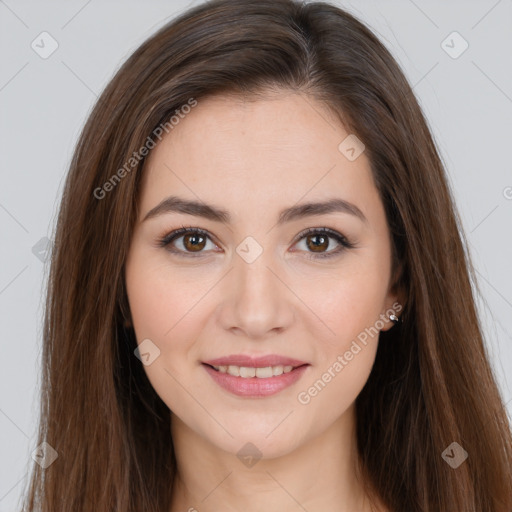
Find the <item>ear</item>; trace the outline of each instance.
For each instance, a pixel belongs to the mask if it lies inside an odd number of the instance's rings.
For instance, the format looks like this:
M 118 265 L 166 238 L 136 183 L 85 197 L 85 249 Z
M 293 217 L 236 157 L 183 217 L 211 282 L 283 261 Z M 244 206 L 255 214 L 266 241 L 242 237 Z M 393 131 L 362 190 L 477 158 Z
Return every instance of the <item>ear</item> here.
M 401 281 L 403 266 L 400 264 L 396 271 L 395 271 L 387 294 L 384 303 L 384 310 L 381 317 L 385 323 L 385 324 L 381 331 L 386 331 L 392 328 L 396 324 L 390 319 L 390 315 L 394 315 L 399 318 L 405 308 L 406 300 L 406 296 L 402 281 Z

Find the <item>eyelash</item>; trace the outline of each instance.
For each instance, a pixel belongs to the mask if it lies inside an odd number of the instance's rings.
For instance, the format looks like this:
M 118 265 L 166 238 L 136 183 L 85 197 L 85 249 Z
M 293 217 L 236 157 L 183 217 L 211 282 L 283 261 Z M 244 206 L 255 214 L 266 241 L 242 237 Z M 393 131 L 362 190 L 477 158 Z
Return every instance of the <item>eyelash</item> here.
M 306 258 L 314 260 L 321 259 L 330 258 L 340 254 L 346 250 L 354 248 L 355 244 L 351 243 L 341 234 L 327 227 L 321 228 L 308 228 L 297 235 L 294 245 L 310 234 L 319 235 L 323 235 L 335 239 L 339 246 L 335 250 L 325 253 L 316 253 L 309 252 Z M 195 254 L 179 250 L 168 248 L 171 243 L 185 234 L 195 234 L 202 235 L 213 241 L 209 233 L 203 229 L 190 226 L 184 226 L 167 234 L 158 240 L 158 246 L 166 249 L 170 252 L 179 256 L 188 257 L 204 257 L 203 253 L 199 252 Z

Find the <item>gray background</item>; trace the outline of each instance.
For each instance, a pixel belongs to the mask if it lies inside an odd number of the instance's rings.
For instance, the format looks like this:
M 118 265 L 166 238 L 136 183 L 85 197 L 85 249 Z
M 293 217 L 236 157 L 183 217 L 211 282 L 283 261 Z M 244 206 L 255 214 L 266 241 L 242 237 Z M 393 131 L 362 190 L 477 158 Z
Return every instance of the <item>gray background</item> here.
M 98 95 L 119 66 L 139 44 L 176 14 L 200 1 L 107 1 L 103 0 L 31 1 L 0 0 L 1 65 L 0 70 L 1 148 L 0 227 L 1 231 L 0 278 L 1 350 L 0 377 L 0 512 L 14 511 L 24 488 L 36 438 L 39 361 L 41 347 L 42 299 L 48 267 L 45 237 L 51 239 L 64 178 L 78 133 Z M 362 2 L 336 2 L 370 25 L 403 67 L 427 117 L 448 172 L 469 242 L 481 291 L 479 305 L 488 340 L 489 353 L 510 415 L 512 408 L 512 277 L 509 266 L 512 259 L 512 165 L 510 159 L 512 127 L 512 0 L 447 1 L 373 0 Z M 38 36 L 45 30 L 59 43 L 56 51 L 44 60 L 30 45 L 43 44 Z M 449 35 L 456 30 L 470 46 L 460 55 L 464 41 Z M 50 39 L 45 39 L 44 49 L 50 48 Z

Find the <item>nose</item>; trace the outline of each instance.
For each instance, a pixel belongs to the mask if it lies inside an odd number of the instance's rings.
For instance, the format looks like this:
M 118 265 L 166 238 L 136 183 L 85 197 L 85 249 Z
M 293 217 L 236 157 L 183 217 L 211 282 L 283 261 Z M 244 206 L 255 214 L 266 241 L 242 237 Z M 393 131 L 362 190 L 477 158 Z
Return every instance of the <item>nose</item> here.
M 270 250 L 264 252 L 252 262 L 247 261 L 236 253 L 233 262 L 233 268 L 224 281 L 223 298 L 220 308 L 219 318 L 223 328 L 235 334 L 248 339 L 257 340 L 263 340 L 287 329 L 293 321 L 294 315 L 294 297 L 280 273 L 274 269 L 275 265 Z

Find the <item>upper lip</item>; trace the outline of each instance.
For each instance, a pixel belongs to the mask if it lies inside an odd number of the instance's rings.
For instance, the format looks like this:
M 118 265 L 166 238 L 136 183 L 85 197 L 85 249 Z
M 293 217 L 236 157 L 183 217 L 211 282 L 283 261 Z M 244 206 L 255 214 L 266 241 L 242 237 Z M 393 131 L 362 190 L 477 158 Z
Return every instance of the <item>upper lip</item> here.
M 289 366 L 298 367 L 309 363 L 292 358 L 274 354 L 262 356 L 254 356 L 242 354 L 235 354 L 237 355 L 232 355 L 204 361 L 204 364 L 207 364 L 211 366 L 228 366 L 230 365 L 242 367 L 249 367 L 260 368 L 274 366 Z

